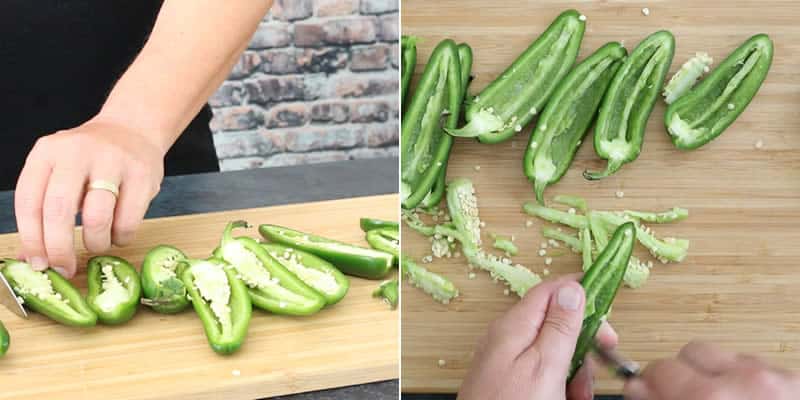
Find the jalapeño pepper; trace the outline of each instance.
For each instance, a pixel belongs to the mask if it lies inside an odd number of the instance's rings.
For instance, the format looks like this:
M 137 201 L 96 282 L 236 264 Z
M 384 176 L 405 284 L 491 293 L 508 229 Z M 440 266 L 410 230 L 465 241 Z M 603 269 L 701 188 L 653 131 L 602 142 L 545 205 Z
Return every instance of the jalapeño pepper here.
M 618 42 L 609 42 L 583 61 L 560 82 L 548 103 L 532 134 L 524 156 L 524 171 L 529 180 L 533 182 L 537 201 L 544 205 L 543 193 L 546 187 L 559 181 L 568 168 L 597 111 L 599 105 L 612 79 L 626 56 L 626 50 Z
M 2 269 L 3 274 L 17 296 L 22 298 L 26 306 L 56 321 L 69 326 L 84 327 L 94 326 L 97 320 L 97 316 L 88 305 L 77 289 L 68 281 L 59 274 L 51 269 L 41 272 L 35 271 L 26 263 L 16 260 L 6 259 L 1 262 L 5 265 Z
M 150 250 L 146 255 L 143 262 L 141 272 L 142 289 L 143 293 L 142 304 L 149 306 L 159 313 L 170 314 L 180 312 L 189 306 L 186 289 L 180 277 L 183 268 L 187 265 L 180 262 L 187 258 L 180 250 L 171 246 L 161 245 Z
M 352 245 L 274 225 L 265 224 L 259 226 L 259 231 L 263 237 L 273 242 L 279 243 L 311 253 L 335 265 L 338 269 L 346 274 L 371 279 L 381 279 L 389 272 L 393 264 L 393 255 L 384 252 Z
M 614 77 L 601 103 L 594 132 L 594 147 L 597 154 L 608 162 L 603 172 L 584 172 L 584 177 L 591 180 L 604 178 L 614 173 L 624 164 L 634 161 L 640 153 L 648 119 L 657 100 L 674 55 L 675 41 L 673 35 L 668 31 L 658 31 L 647 37 L 635 48 Z
M 429 194 L 434 183 L 439 177 L 448 158 L 453 139 L 442 130 L 442 116 L 447 117 L 444 126 L 454 128 L 457 124 L 464 92 L 462 86 L 461 69 L 457 45 L 451 40 L 447 39 L 439 43 L 431 55 L 409 105 L 402 117 L 401 128 L 401 189 L 402 207 L 408 209 L 414 208 Z
M 416 44 L 418 37 L 402 35 L 401 40 L 401 77 L 402 81 L 401 83 L 402 87 L 401 94 L 401 104 L 405 105 L 405 101 L 407 97 L 408 91 L 413 75 L 416 63 Z
M 219 354 L 231 354 L 240 348 L 246 337 L 252 312 L 251 299 L 246 286 L 237 276 L 237 272 L 224 261 L 212 258 L 208 260 L 184 260 L 180 262 L 187 265 L 182 269 L 181 278 L 191 298 L 192 304 L 202 323 L 209 343 L 212 349 Z
M 0 320 L 0 358 L 4 356 L 8 350 L 10 346 L 10 336 L 7 330 Z
M 773 43 L 767 35 L 759 34 L 750 38 L 732 53 L 704 79 L 687 93 L 670 104 L 665 113 L 665 123 L 673 143 L 678 149 L 687 150 L 698 148 L 720 135 L 744 110 L 756 94 L 765 79 L 771 65 L 773 54 Z
M 399 230 L 391 229 L 377 229 L 366 232 L 366 240 L 372 248 L 381 251 L 391 254 L 394 258 L 394 264 L 397 265 L 400 252 L 400 237 Z
M 466 109 L 467 125 L 459 129 L 445 129 L 449 134 L 462 137 L 477 137 L 482 143 L 498 143 L 508 139 L 530 122 L 537 113 L 541 111 L 555 90 L 557 84 L 566 76 L 576 59 L 583 36 L 585 24 L 576 10 L 568 10 L 559 15 L 544 32 L 502 74 L 471 100 Z
M 431 209 L 438 206 L 444 196 L 446 188 L 446 178 L 448 159 L 445 159 L 441 169 L 429 192 L 417 206 L 426 209 Z M 463 93 L 462 97 L 467 103 L 467 88 L 471 80 L 471 70 L 473 62 L 473 56 L 471 47 L 465 43 L 461 43 L 457 47 L 460 65 L 461 79 Z
M 122 258 L 111 256 L 99 256 L 91 258 L 88 262 L 88 291 L 87 302 L 102 323 L 112 325 L 122 324 L 130 320 L 136 312 L 141 296 L 141 285 L 139 276 L 133 266 Z
M 581 283 L 585 291 L 586 301 L 584 318 L 581 331 L 572 360 L 569 378 L 570 380 L 583 363 L 585 357 L 594 342 L 594 338 L 602 322 L 606 318 L 618 290 L 623 281 L 636 238 L 636 230 L 633 223 L 628 222 L 620 226 L 614 233 L 608 244 L 601 252 L 583 276 Z
M 275 243 L 262 243 L 262 245 L 272 257 L 309 286 L 320 294 L 325 300 L 327 305 L 332 305 L 340 301 L 346 294 L 349 288 L 349 281 L 346 276 L 328 262 L 310 253 Z
M 248 287 L 254 306 L 277 314 L 290 315 L 310 315 L 319 311 L 326 303 L 325 299 L 319 294 L 268 254 L 267 250 L 255 240 L 249 237 L 233 238 L 231 230 L 248 226 L 245 221 L 235 221 L 228 224 L 223 234 L 219 248 L 214 254 L 231 265 Z

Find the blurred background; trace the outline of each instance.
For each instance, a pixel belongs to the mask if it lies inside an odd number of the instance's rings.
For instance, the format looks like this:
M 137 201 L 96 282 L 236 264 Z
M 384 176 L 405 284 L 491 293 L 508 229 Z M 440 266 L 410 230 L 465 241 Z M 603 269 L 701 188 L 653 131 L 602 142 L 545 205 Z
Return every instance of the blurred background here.
M 398 81 L 399 33 L 398 0 L 276 0 L 271 13 L 265 17 L 240 60 L 227 79 L 209 101 L 215 114 L 211 124 L 218 157 L 223 171 L 357 159 L 397 156 L 399 131 Z

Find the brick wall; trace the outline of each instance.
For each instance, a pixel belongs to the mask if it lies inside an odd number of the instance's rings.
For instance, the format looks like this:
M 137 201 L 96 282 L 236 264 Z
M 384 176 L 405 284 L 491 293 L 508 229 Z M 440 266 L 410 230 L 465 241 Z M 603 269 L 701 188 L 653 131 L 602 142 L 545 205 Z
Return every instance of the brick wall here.
M 396 156 L 398 152 L 398 39 L 399 35 L 398 0 L 276 0 L 271 13 L 262 21 L 249 46 L 227 79 L 209 101 L 214 111 L 211 126 L 222 170 L 229 170 L 299 164 L 374 157 Z

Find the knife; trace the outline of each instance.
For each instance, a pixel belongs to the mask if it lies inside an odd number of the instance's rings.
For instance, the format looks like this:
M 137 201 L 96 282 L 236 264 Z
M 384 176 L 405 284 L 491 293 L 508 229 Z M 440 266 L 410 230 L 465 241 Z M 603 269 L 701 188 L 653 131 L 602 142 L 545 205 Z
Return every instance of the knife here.
M 606 349 L 600 346 L 595 342 L 592 346 L 592 350 L 605 365 L 611 368 L 615 375 L 619 378 L 626 380 L 639 376 L 641 368 L 638 363 L 624 357 L 615 351 L 610 349 Z
M 23 318 L 27 318 L 28 316 L 19 298 L 16 296 L 4 275 L 0 272 L 0 303 L 17 315 Z M 0 260 L 0 267 L 2 267 L 4 263 Z

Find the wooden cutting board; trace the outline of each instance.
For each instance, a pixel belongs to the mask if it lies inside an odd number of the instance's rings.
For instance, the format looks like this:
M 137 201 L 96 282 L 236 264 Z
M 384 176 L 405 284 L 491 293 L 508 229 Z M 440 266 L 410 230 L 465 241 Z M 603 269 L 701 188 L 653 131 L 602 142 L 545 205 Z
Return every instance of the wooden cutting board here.
M 717 65 L 735 48 L 754 33 L 767 32 L 775 42 L 775 57 L 767 80 L 750 106 L 721 137 L 697 151 L 680 152 L 670 144 L 663 124 L 664 104 L 660 101 L 651 116 L 642 155 L 611 178 L 591 183 L 581 177 L 583 169 L 605 166 L 594 153 L 589 135 L 563 180 L 545 192 L 548 199 L 557 194 L 585 195 L 592 208 L 662 210 L 676 205 L 690 209 L 690 219 L 674 225 L 654 227 L 657 235 L 691 239 L 689 256 L 682 264 L 654 266 L 649 283 L 639 290 L 621 290 L 610 320 L 621 336 L 620 351 L 641 363 L 674 355 L 688 340 L 699 339 L 718 343 L 728 349 L 759 354 L 779 366 L 800 370 L 800 245 L 800 83 L 797 72 L 800 61 L 800 3 L 793 1 L 715 1 L 575 2 L 549 0 L 509 1 L 446 0 L 438 1 L 404 0 L 402 14 L 403 33 L 420 37 L 417 75 L 433 47 L 446 36 L 473 46 L 475 59 L 471 93 L 477 93 L 502 71 L 563 9 L 576 8 L 588 17 L 579 60 L 609 40 L 622 40 L 630 50 L 644 37 L 657 29 L 670 29 L 678 40 L 671 73 L 697 51 L 708 51 Z M 503 295 L 503 286 L 493 284 L 486 274 L 479 271 L 475 280 L 469 280 L 464 259 L 437 260 L 426 266 L 453 279 L 462 295 L 449 306 L 439 305 L 413 287 L 403 287 L 402 384 L 406 392 L 455 392 L 471 363 L 473 346 L 488 324 L 518 300 Z M 471 140 L 457 140 L 450 157 L 447 178 L 468 177 L 475 183 L 484 231 L 515 235 L 522 252 L 513 260 L 541 273 L 545 264 L 537 254 L 542 222 L 521 212 L 522 203 L 533 200 L 533 191 L 520 168 L 531 125 L 513 139 L 498 145 L 483 145 Z M 404 251 L 417 259 L 431 252 L 427 240 L 412 232 L 403 236 Z M 551 277 L 580 270 L 578 255 L 554 257 Z M 621 384 L 605 377 L 597 382 L 600 393 L 618 392 Z M 649 7 L 650 16 L 643 16 L 642 7 Z M 531 228 L 525 228 L 526 219 L 535 222 Z M 624 198 L 615 198 L 616 191 L 624 191 Z M 438 367 L 438 359 L 446 360 L 445 367 Z M 764 148 L 756 149 L 755 142 L 761 141 Z
M 340 303 L 313 316 L 302 318 L 275 316 L 255 309 L 247 339 L 240 351 L 231 356 L 219 356 L 209 348 L 199 318 L 190 310 L 178 315 L 166 316 L 141 308 L 133 320 L 119 327 L 100 326 L 84 330 L 62 326 L 38 314 L 25 321 L 0 306 L 0 317 L 12 334 L 12 346 L 6 357 L 0 360 L 0 399 L 251 399 L 398 378 L 398 313 L 370 295 L 379 282 L 352 278 L 350 291 Z M 217 244 L 225 224 L 233 219 L 244 219 L 253 224 L 270 223 L 282 225 L 351 243 L 366 245 L 359 227 L 359 216 L 397 219 L 397 195 L 370 197 L 147 220 L 143 225 L 134 244 L 124 249 L 114 249 L 112 253 L 140 265 L 147 250 L 158 244 L 173 244 L 192 257 L 207 257 Z M 12 234 L 0 236 L 0 254 L 16 255 L 18 237 Z M 85 270 L 73 280 L 85 292 Z M 81 253 L 80 261 L 84 266 L 88 256 Z M 248 232 L 257 238 L 258 232 L 253 229 Z

